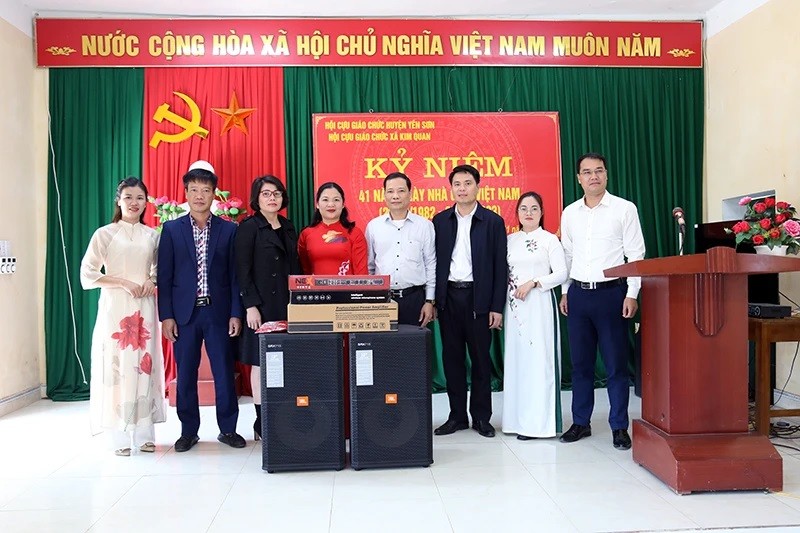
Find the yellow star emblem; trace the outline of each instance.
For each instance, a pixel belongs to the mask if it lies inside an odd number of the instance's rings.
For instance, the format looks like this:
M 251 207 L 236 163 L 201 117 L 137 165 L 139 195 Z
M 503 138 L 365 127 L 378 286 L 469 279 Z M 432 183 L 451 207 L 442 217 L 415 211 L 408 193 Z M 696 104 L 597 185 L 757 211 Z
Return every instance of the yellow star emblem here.
M 231 96 L 230 104 L 228 108 L 212 108 L 213 111 L 225 120 L 220 136 L 223 135 L 234 127 L 242 131 L 245 135 L 249 133 L 244 120 L 251 115 L 257 109 L 253 108 L 243 108 L 239 106 L 238 99 L 234 91 Z

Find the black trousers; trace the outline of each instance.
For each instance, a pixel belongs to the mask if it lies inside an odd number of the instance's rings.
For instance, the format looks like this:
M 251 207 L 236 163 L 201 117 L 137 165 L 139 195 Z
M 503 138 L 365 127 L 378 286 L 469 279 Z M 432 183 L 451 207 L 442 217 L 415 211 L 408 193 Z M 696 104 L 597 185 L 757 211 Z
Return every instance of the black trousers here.
M 473 421 L 489 421 L 492 413 L 491 402 L 491 363 L 489 350 L 491 338 L 489 327 L 488 313 L 474 314 L 473 288 L 458 289 L 448 286 L 446 301 L 438 316 L 442 340 L 442 357 L 450 408 L 449 419 L 458 422 L 468 422 L 467 413 L 467 347 L 471 366 L 471 391 L 469 411 Z
M 398 323 L 403 324 L 419 326 L 419 317 L 421 309 L 425 303 L 425 288 L 413 291 L 410 293 L 404 294 L 402 298 L 394 297 L 398 304 Z

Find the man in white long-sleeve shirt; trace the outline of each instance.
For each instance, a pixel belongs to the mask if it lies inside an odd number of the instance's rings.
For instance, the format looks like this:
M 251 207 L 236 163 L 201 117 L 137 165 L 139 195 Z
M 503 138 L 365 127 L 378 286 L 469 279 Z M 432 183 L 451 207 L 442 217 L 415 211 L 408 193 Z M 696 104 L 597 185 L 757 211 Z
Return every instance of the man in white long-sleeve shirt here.
M 610 403 L 609 423 L 611 427 L 614 448 L 628 450 L 631 444 L 628 428 L 629 375 L 628 362 L 630 351 L 627 320 L 633 317 L 638 307 L 637 299 L 641 284 L 641 278 L 605 278 L 603 270 L 645 257 L 645 247 L 637 209 L 633 203 L 613 195 L 606 190 L 608 181 L 605 157 L 596 153 L 588 153 L 579 158 L 577 164 L 577 178 L 584 192 L 584 196 L 564 209 L 561 222 L 561 236 L 570 278 L 562 285 L 563 293 L 559 308 L 567 318 L 572 367 L 572 408 L 573 424 L 561 437 L 562 442 L 574 442 L 592 434 L 590 422 L 594 405 L 594 370 L 598 345 L 608 375 L 607 390 Z
M 434 305 L 436 278 L 436 260 L 434 244 L 435 234 L 433 224 L 425 218 L 410 212 L 412 188 L 410 179 L 404 173 L 396 172 L 388 175 L 384 181 L 384 191 L 388 212 L 371 220 L 367 225 L 366 236 L 368 247 L 368 268 L 370 274 L 390 275 L 392 296 L 398 303 L 398 323 L 425 327 L 434 317 Z

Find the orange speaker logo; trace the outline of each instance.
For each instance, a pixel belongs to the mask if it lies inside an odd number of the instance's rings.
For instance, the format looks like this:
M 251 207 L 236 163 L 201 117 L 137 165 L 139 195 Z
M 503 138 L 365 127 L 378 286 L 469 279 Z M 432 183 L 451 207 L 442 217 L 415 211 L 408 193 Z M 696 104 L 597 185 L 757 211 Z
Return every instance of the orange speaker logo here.
M 393 405 L 398 403 L 398 397 L 396 393 L 389 393 L 385 395 L 385 403 L 388 405 Z
M 309 405 L 309 397 L 307 396 L 297 396 L 296 399 L 296 406 L 299 407 L 308 407 Z

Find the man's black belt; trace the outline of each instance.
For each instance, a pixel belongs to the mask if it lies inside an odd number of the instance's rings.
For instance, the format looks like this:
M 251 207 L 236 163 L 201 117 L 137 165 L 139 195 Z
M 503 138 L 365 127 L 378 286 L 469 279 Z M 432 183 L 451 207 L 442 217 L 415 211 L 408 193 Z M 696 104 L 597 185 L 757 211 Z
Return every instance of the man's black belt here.
M 423 285 L 418 286 L 413 286 L 401 289 L 393 289 L 390 291 L 393 298 L 398 298 L 402 299 L 403 297 L 422 290 L 426 287 Z
M 195 307 L 201 307 L 208 306 L 211 304 L 211 300 L 209 296 L 205 296 L 203 297 L 198 297 L 195 302 Z
M 581 289 L 588 290 L 592 290 L 608 288 L 620 285 L 626 283 L 626 278 L 618 278 L 612 280 L 600 282 L 582 282 L 577 280 L 573 280 L 573 283 L 577 284 Z
M 473 288 L 475 282 L 471 281 L 448 281 L 448 287 L 456 289 L 466 289 Z

